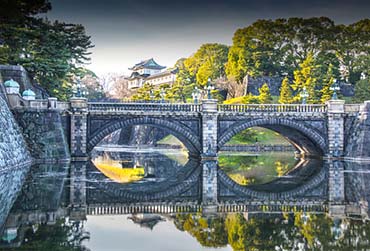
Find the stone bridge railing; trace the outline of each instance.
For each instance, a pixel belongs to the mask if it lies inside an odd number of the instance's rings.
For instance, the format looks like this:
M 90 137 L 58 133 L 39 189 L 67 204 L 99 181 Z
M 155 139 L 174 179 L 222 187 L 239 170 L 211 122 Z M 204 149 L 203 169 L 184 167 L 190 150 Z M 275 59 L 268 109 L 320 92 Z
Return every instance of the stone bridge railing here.
M 156 111 L 163 112 L 161 111 L 184 112 L 202 112 L 202 104 L 184 103 L 114 103 L 92 102 L 88 102 L 88 108 L 89 112 L 96 113 L 103 112 L 112 113 L 125 113 L 131 111 Z M 258 113 L 262 112 L 273 113 L 327 113 L 327 106 L 324 104 L 308 104 L 304 105 L 300 104 L 239 104 L 235 105 L 219 104 L 217 107 L 217 111 L 223 113 Z M 348 109 L 354 111 L 357 107 L 353 106 Z
M 218 112 L 224 112 L 247 113 L 263 112 L 274 113 L 323 113 L 327 112 L 327 105 L 323 104 L 235 104 L 231 105 L 223 104 L 218 104 Z
M 87 102 L 88 111 L 94 113 L 126 113 L 131 111 L 138 112 L 144 111 L 153 112 L 181 112 L 198 113 L 202 112 L 202 104 L 186 103 L 167 103 L 123 102 L 119 102 L 115 103 L 111 102 Z M 328 109 L 327 104 L 217 104 L 217 112 L 222 114 L 247 113 L 283 113 L 288 114 L 292 113 L 307 114 L 319 114 L 327 113 Z M 28 100 L 23 99 L 19 94 L 8 94 L 8 98 L 10 103 L 11 108 L 26 108 L 40 110 L 52 109 L 64 111 L 71 109 L 71 102 L 63 102 L 59 101 L 55 98 Z M 361 104 L 344 104 L 344 113 L 359 113 L 361 106 Z
M 110 112 L 119 113 L 121 112 L 125 113 L 129 111 L 153 111 L 162 112 L 166 111 L 181 112 L 201 112 L 201 105 L 197 104 L 172 103 L 114 103 L 92 102 L 88 102 L 88 108 L 89 112 L 97 113 L 100 112 Z

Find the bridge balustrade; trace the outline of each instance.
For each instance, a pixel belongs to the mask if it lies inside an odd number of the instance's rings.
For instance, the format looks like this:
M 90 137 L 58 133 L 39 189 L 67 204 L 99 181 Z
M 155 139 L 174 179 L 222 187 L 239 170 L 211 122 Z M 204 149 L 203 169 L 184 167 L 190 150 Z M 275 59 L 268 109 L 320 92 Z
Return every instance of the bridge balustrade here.
M 345 104 L 344 109 L 345 112 L 348 113 L 356 113 L 360 111 L 360 106 L 362 105 L 358 104 Z
M 120 113 L 118 112 L 137 111 L 158 111 L 163 112 L 161 111 L 186 112 L 200 112 L 202 107 L 198 104 L 193 104 L 171 103 L 105 103 L 89 102 L 88 107 L 90 112 L 113 112 Z
M 327 106 L 322 104 L 234 104 L 230 105 L 224 104 L 218 104 L 218 111 L 223 112 L 249 113 L 258 112 L 263 112 L 284 113 L 323 113 L 327 111 Z

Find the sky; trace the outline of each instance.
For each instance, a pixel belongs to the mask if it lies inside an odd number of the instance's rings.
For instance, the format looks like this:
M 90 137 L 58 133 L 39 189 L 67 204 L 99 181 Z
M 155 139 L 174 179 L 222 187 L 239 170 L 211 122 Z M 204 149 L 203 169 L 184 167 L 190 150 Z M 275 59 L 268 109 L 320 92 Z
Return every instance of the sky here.
M 191 56 L 203 43 L 220 43 L 231 45 L 233 35 L 236 29 L 248 26 L 258 19 L 270 19 L 296 17 L 326 16 L 332 19 L 337 23 L 349 24 L 364 18 L 370 18 L 370 0 L 364 0 L 264 0 L 191 0 L 185 1 L 165 0 L 50 0 L 53 9 L 45 15 L 52 20 L 56 19 L 66 22 L 83 24 L 95 47 L 91 51 L 91 63 L 86 67 L 101 75 L 111 72 L 123 74 L 129 72 L 128 68 L 144 59 L 153 58 L 160 64 L 171 68 L 179 58 Z

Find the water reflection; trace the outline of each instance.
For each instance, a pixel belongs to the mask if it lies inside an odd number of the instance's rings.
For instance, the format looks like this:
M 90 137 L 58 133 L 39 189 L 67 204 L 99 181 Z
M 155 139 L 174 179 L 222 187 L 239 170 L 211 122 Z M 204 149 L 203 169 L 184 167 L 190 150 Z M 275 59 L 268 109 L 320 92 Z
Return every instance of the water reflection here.
M 180 169 L 185 166 L 188 161 L 188 157 L 181 152 L 164 152 L 166 153 L 148 151 L 144 152 L 97 152 L 92 161 L 95 167 L 108 178 L 119 183 L 131 183 L 139 181 L 149 181 L 149 180 L 157 182 L 160 180 L 176 177 Z
M 295 159 L 293 154 L 281 152 L 277 153 L 271 152 L 269 153 L 264 153 L 256 155 L 256 153 L 247 155 L 245 154 L 224 154 L 219 157 L 219 163 L 220 169 L 226 173 L 232 180 L 241 185 L 253 185 L 266 183 L 284 175 L 288 172 L 295 168 L 299 160 Z
M 293 160 L 294 166 L 279 175 L 274 164 L 274 179 L 259 179 L 262 183 L 237 184 L 222 167 L 218 167 L 216 161 L 199 161 L 195 159 L 178 160 L 174 155 L 159 153 L 116 153 L 98 153 L 92 162 L 76 162 L 69 165 L 39 165 L 33 166 L 10 212 L 5 211 L 13 204 L 14 198 L 2 196 L 1 207 L 7 219 L 2 228 L 1 250 L 112 250 L 119 249 L 134 250 L 239 250 L 361 250 L 370 248 L 368 238 L 370 231 L 368 216 L 370 165 L 339 162 L 322 162 L 315 160 Z M 140 179 L 123 183 L 118 174 L 104 173 L 98 166 L 101 162 L 118 169 L 129 168 L 133 169 L 142 168 L 144 172 Z M 20 181 L 12 183 L 14 187 L 21 188 Z M 266 160 L 265 163 L 275 163 L 276 159 Z M 288 164 L 282 155 L 280 162 Z M 242 165 L 248 166 L 243 158 Z

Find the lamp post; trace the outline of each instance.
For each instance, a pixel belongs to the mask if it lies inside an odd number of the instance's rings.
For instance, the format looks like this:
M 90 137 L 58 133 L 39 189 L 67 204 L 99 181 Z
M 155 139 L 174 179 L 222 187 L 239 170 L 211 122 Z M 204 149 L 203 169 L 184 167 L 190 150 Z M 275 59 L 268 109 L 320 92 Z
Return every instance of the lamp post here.
M 163 88 L 162 88 L 160 92 L 161 100 L 162 103 L 166 102 L 165 101 L 165 92 Z
M 340 87 L 336 79 L 334 79 L 334 81 L 331 87 L 330 86 L 330 90 L 334 91 L 333 92 L 332 98 L 333 100 L 337 100 L 338 99 L 337 92 L 338 91 L 340 90 Z
M 309 93 L 307 92 L 306 87 L 303 87 L 301 94 L 300 92 L 300 96 L 302 99 L 302 104 L 306 104 L 306 100 L 308 96 L 309 98 Z
M 206 89 L 207 91 L 207 99 L 212 99 L 211 91 L 215 88 L 214 87 L 211 82 L 211 80 L 209 77 Z
M 153 90 L 151 89 L 149 92 L 149 96 L 151 101 L 153 101 L 155 97 Z
M 199 87 L 195 87 L 194 91 L 192 93 L 192 97 L 195 104 L 198 104 L 200 96 L 200 92 L 198 88 Z
M 76 88 L 75 97 L 80 97 L 78 98 L 82 97 L 81 86 L 80 78 L 77 78 L 76 83 Z

